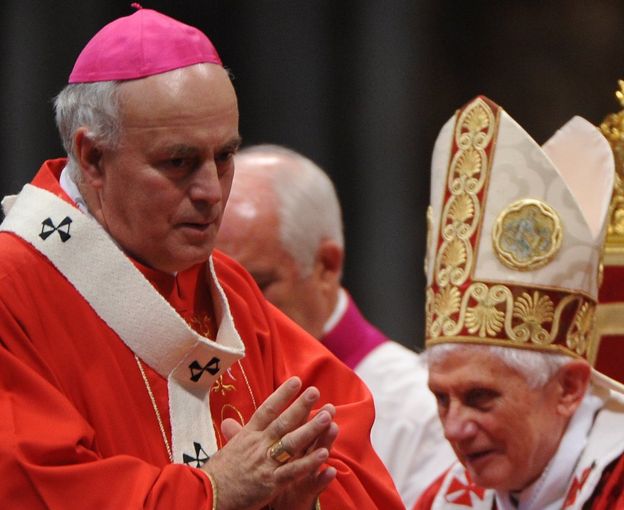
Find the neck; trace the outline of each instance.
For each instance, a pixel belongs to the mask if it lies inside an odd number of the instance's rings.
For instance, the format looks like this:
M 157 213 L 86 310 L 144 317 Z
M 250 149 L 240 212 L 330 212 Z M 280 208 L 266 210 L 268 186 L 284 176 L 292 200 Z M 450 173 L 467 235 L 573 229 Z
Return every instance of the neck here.
M 348 303 L 348 299 L 345 291 L 342 287 L 333 288 L 332 294 L 328 299 L 328 307 L 321 333 L 317 338 L 320 338 L 333 329 L 345 313 Z

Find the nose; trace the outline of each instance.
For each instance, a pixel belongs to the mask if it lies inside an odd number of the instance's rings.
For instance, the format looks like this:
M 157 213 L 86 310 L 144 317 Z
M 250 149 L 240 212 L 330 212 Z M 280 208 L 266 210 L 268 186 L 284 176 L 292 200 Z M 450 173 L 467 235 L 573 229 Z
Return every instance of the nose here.
M 460 404 L 451 403 L 447 412 L 442 418 L 442 422 L 445 436 L 448 441 L 460 441 L 468 439 L 475 435 L 477 431 L 477 426 L 475 422 L 471 417 L 470 411 L 466 409 Z
M 188 193 L 191 200 L 197 203 L 201 202 L 213 205 L 221 201 L 222 197 L 222 190 L 215 162 L 211 160 L 202 162 L 202 165 L 193 172 L 191 180 L 189 184 Z

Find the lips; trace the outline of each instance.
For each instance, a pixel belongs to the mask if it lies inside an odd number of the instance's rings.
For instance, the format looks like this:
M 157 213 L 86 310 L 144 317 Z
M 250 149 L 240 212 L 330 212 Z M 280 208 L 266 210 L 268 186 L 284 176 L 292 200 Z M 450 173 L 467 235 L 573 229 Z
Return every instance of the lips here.
M 466 459 L 471 461 L 476 460 L 485 456 L 493 452 L 493 450 L 482 450 L 484 451 L 475 452 L 468 454 L 464 455 Z
M 189 228 L 200 231 L 203 231 L 207 229 L 216 222 L 219 216 L 216 212 L 209 217 L 205 218 L 185 218 L 184 221 L 180 221 L 176 226 L 184 228 Z
M 211 226 L 212 222 L 202 223 L 193 223 L 187 222 L 189 223 L 183 223 L 179 224 L 179 226 L 185 228 L 189 228 L 201 231 L 205 230 Z
M 496 451 L 492 449 L 488 449 L 484 450 L 475 451 L 471 453 L 465 453 L 462 455 L 466 462 L 467 463 L 474 467 L 476 467 L 483 462 L 487 462 Z

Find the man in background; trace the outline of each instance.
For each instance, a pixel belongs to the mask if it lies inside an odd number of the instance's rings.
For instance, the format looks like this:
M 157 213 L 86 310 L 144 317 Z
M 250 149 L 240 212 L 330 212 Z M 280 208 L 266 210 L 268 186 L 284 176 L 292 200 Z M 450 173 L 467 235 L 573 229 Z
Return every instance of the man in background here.
M 450 464 L 454 457 L 442 435 L 434 399 L 427 389 L 427 371 L 424 363 L 416 353 L 389 339 L 363 317 L 349 293 L 341 285 L 344 257 L 344 242 L 341 209 L 335 189 L 329 177 L 312 161 L 289 149 L 273 145 L 258 145 L 242 149 L 235 157 L 235 178 L 227 208 L 217 240 L 217 247 L 239 261 L 252 275 L 268 300 L 301 325 L 361 377 L 373 394 L 376 412 L 371 438 L 373 445 L 391 473 L 406 506 L 411 507 L 423 489 Z

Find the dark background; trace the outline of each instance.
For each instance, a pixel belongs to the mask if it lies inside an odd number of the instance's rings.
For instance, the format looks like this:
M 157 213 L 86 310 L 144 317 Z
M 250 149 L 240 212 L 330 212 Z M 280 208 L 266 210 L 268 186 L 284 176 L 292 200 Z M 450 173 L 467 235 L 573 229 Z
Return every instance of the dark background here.
M 614 97 L 618 79 L 624 77 L 624 2 L 613 0 L 500 1 L 336 0 L 259 0 L 143 1 L 143 7 L 156 9 L 204 30 L 215 43 L 226 66 L 232 70 L 240 103 L 242 135 L 246 143 L 268 142 L 290 146 L 318 162 L 334 178 L 343 204 L 347 246 L 346 284 L 369 318 L 394 338 L 411 347 L 422 346 L 423 318 L 425 211 L 428 202 L 429 160 L 436 133 L 457 108 L 479 93 L 486 95 L 504 107 L 540 144 L 576 113 L 599 125 L 605 115 L 620 108 Z M 60 1 L 4 0 L 1 13 L 2 103 L 0 193 L 16 193 L 32 176 L 44 159 L 63 155 L 53 121 L 51 99 L 64 86 L 77 54 L 97 30 L 114 18 L 132 13 L 129 1 L 64 0 Z

